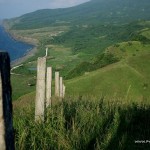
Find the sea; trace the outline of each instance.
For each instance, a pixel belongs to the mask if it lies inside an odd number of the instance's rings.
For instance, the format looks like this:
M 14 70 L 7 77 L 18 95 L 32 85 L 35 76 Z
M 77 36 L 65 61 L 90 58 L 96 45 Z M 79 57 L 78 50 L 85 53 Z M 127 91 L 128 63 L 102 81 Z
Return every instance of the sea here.
M 7 33 L 5 29 L 0 23 L 0 51 L 7 51 L 9 53 L 11 62 L 16 60 L 22 57 L 28 53 L 31 49 L 33 49 L 34 46 L 30 44 L 20 41 L 15 40 L 8 32 Z

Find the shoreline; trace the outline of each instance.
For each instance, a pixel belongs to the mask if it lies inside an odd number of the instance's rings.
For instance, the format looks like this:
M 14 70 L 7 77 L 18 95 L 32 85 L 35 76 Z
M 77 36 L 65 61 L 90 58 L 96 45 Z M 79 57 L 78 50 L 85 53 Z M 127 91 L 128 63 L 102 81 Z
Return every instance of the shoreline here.
M 17 59 L 12 61 L 11 63 L 11 67 L 17 66 L 18 65 L 24 62 L 29 58 L 33 57 L 37 51 L 38 51 L 37 46 L 39 42 L 37 39 L 30 38 L 21 36 L 22 35 L 17 35 L 15 32 L 10 30 L 8 25 L 4 23 L 0 24 L 2 25 L 7 33 L 10 34 L 11 37 L 18 41 L 24 42 L 25 43 L 30 44 L 34 46 L 32 49 L 28 50 L 27 51 L 24 55 L 24 56 L 21 57 Z
M 4 20 L 1 25 L 0 23 L 1 26 L 3 26 L 5 31 L 9 34 L 10 34 L 11 37 L 16 40 L 19 41 L 29 44 L 35 46 L 37 46 L 39 42 L 37 39 L 35 39 L 28 37 L 23 36 L 16 33 L 15 34 L 15 30 L 10 30 L 10 27 Z
M 25 62 L 27 60 L 33 56 L 34 56 L 37 51 L 37 47 L 34 47 L 34 48 L 30 50 L 26 53 L 25 54 L 22 58 L 21 56 L 20 58 L 15 60 L 11 62 L 11 67 L 13 67 Z

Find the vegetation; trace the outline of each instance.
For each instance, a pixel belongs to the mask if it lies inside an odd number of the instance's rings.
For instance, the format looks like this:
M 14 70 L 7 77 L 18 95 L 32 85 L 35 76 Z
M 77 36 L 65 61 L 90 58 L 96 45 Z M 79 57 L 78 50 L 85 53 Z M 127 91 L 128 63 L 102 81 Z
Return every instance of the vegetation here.
M 149 128 L 150 124 L 148 120 L 150 120 L 150 105 L 149 101 L 150 97 L 150 80 L 149 76 L 150 72 L 150 41 L 149 0 L 128 0 L 124 1 L 118 0 L 93 0 L 83 4 L 72 8 L 49 10 L 41 10 L 24 15 L 20 17 L 5 21 L 5 23 L 13 33 L 31 40 L 36 41 L 38 51 L 35 55 L 24 62 L 22 66 L 13 70 L 12 79 L 13 100 L 18 100 L 13 102 L 14 110 L 15 144 L 18 150 L 34 149 L 39 150 L 43 149 L 46 150 L 52 149 L 73 150 L 95 149 L 97 150 L 124 149 L 128 150 L 149 149 L 149 143 L 150 132 Z M 58 102 L 53 96 L 53 104 L 51 108 L 47 108 L 45 122 L 34 122 L 34 109 L 36 70 L 37 58 L 44 56 L 46 46 L 48 49 L 47 66 L 53 66 L 53 71 L 59 71 L 61 76 L 65 77 L 66 92 L 66 96 L 62 103 Z M 145 140 L 145 144 L 135 142 Z M 52 93 L 54 93 L 54 83 L 53 85 Z
M 12 19 L 10 25 L 11 25 L 13 29 L 32 29 L 50 26 L 68 25 L 91 24 L 95 24 L 99 23 L 104 24 L 116 24 L 125 23 L 137 20 L 149 19 L 150 10 L 149 9 L 149 0 L 142 0 L 144 1 L 136 0 L 128 0 L 124 1 L 118 0 L 92 0 L 86 3 L 72 8 L 58 9 L 49 9 L 39 10 L 35 12 L 30 13 L 14 19 Z
M 149 43 L 143 43 L 143 41 L 134 41 L 138 34 L 143 36 L 147 39 L 149 25 L 148 21 L 143 21 L 139 22 L 136 22 L 122 27 L 118 26 L 118 28 L 107 29 L 105 26 L 106 31 L 98 27 L 91 27 L 85 32 L 78 30 L 73 31 L 71 28 L 66 32 L 58 36 L 44 39 L 47 36 L 41 35 L 43 37 L 38 45 L 38 51 L 35 56 L 27 60 L 23 65 L 23 66 L 13 70 L 14 73 L 23 75 L 25 77 L 13 75 L 13 79 L 20 78 L 20 83 L 19 88 L 22 92 L 18 95 L 17 85 L 15 83 L 16 80 L 12 81 L 14 94 L 19 96 L 15 96 L 15 100 L 19 97 L 21 93 L 24 94 L 24 89 L 29 89 L 26 91 L 31 92 L 35 89 L 35 85 L 31 87 L 27 85 L 29 83 L 24 84 L 24 78 L 26 78 L 27 82 L 32 80 L 36 74 L 36 63 L 37 57 L 45 55 L 45 47 L 49 48 L 47 61 L 47 65 L 53 66 L 53 71 L 60 71 L 60 75 L 68 79 L 82 75 L 83 75 L 100 68 L 118 61 L 123 61 L 126 65 L 122 68 L 125 72 L 131 73 L 131 77 L 135 71 L 137 75 L 140 74 L 136 68 L 132 66 L 132 60 L 138 59 L 135 62 L 143 69 L 142 65 L 148 64 L 149 56 Z M 104 80 L 104 84 L 99 83 L 99 79 L 98 84 L 97 92 L 92 94 L 100 93 L 98 89 L 105 89 L 101 91 L 109 91 L 106 89 L 110 87 L 115 85 L 113 84 L 107 87 L 108 82 Z M 119 91 L 127 91 L 130 84 L 126 85 L 125 88 L 120 88 L 123 85 L 122 80 L 118 80 L 121 82 L 115 86 L 119 88 L 112 88 L 111 89 L 116 89 L 118 93 L 123 93 Z M 83 48 L 76 52 L 74 52 L 74 45 L 77 41 L 83 45 Z M 137 80 L 141 85 L 141 87 L 144 83 L 149 84 L 149 79 L 147 78 L 145 82 L 145 75 L 150 73 L 147 70 L 144 75 L 144 79 Z M 51 30 L 51 28 L 47 29 L 40 29 L 36 31 L 40 38 L 40 30 L 45 31 Z M 112 90 L 109 92 L 104 94 L 110 95 L 116 92 Z M 28 37 L 32 31 L 28 30 L 25 35 Z M 57 43 L 58 39 L 64 39 L 65 42 Z M 111 78 L 110 83 L 114 83 L 117 79 Z M 90 43 L 89 46 L 86 46 L 86 41 L 85 39 L 89 39 L 88 43 Z M 122 77 L 121 73 L 117 73 L 120 79 Z M 128 84 L 129 77 L 128 75 L 126 81 Z M 112 73 L 107 70 L 106 72 L 111 75 Z M 83 92 L 82 89 L 77 92 L 78 93 Z M 105 32 L 107 36 L 102 36 Z M 143 58 L 146 62 L 141 62 Z M 138 84 L 134 82 L 134 87 Z M 70 92 L 76 93 L 74 91 L 70 90 L 69 94 Z M 89 81 L 87 77 L 87 82 L 90 82 L 91 79 Z M 69 35 L 73 37 L 69 39 Z M 139 88 L 139 94 L 141 89 L 143 88 Z M 98 36 L 99 34 L 101 34 L 99 39 Z M 144 69 L 148 70 L 148 67 Z M 141 63 L 141 65 L 138 63 L 137 62 Z M 126 71 L 124 69 L 128 69 Z M 122 67 L 123 65 L 119 66 Z
M 78 53 L 83 52 L 87 54 L 96 54 L 100 52 L 104 51 L 104 49 L 111 45 L 115 44 L 119 42 L 134 40 L 140 41 L 144 41 L 144 39 L 148 39 L 144 42 L 149 42 L 149 39 L 139 34 L 138 31 L 140 31 L 145 28 L 149 28 L 150 26 L 150 25 L 146 24 L 139 24 L 142 22 L 132 22 L 134 23 L 130 23 L 123 25 L 103 25 L 99 24 L 91 25 L 86 25 L 74 26 L 69 29 L 69 31 L 59 36 L 57 36 L 51 39 L 50 42 L 54 44 L 62 44 L 68 47 L 71 47 L 72 49 L 73 54 L 77 54 Z
M 23 95 L 24 95 L 33 91 L 35 91 L 35 80 L 34 76 L 18 75 L 13 75 L 11 76 L 12 92 L 12 99 L 15 100 L 16 100 Z M 32 86 L 29 86 L 29 84 L 31 84 L 32 82 Z M 33 83 L 34 81 L 34 85 Z
M 114 99 L 107 101 L 103 98 L 99 100 L 80 97 L 81 98 L 71 98 L 65 99 L 62 104 L 59 103 L 52 106 L 52 108 L 48 108 L 45 122 L 37 123 L 34 120 L 34 108 L 30 100 L 30 108 L 28 103 L 23 109 L 22 107 L 15 109 L 14 122 L 16 141 L 16 149 L 21 150 L 32 149 L 41 150 L 41 149 L 45 150 L 56 149 L 71 150 L 73 149 L 78 150 L 95 149 L 99 150 L 116 149 L 114 150 L 124 149 L 128 150 L 133 149 L 140 149 L 149 150 L 149 144 L 148 140 L 150 131 L 149 130 L 150 109 L 149 104 L 147 101 L 130 102 L 125 99 L 120 100 Z M 146 144 L 135 143 L 139 140 L 145 140 Z
M 113 55 L 111 54 L 107 54 L 103 53 L 93 59 L 92 60 L 91 62 L 83 62 L 81 63 L 72 70 L 67 74 L 66 79 L 70 79 L 75 77 L 78 76 L 82 75 L 86 72 L 90 72 L 94 70 L 98 69 L 111 64 L 116 62 L 120 60 Z
M 79 77 L 74 78 L 70 80 L 66 81 L 67 87 L 67 94 L 70 95 L 90 95 L 97 96 L 106 95 L 110 98 L 113 96 L 124 97 L 128 92 L 128 98 L 131 99 L 139 99 L 142 97 L 149 99 L 149 87 L 150 81 L 148 75 L 150 73 L 149 66 L 150 55 L 149 50 L 150 46 L 148 45 L 144 45 L 144 46 L 139 42 L 136 41 L 132 42 L 126 42 L 120 43 L 114 46 L 109 47 L 106 51 L 107 53 L 111 53 L 115 56 L 120 59 L 120 61 L 91 72 L 86 71 L 86 70 L 86 66 L 84 70 L 80 65 L 79 68 L 74 68 L 77 70 L 73 70 L 76 75 L 80 75 L 80 72 L 84 73 L 84 75 Z M 97 61 L 100 63 L 101 65 L 101 61 Z M 76 71 L 80 71 L 79 73 Z M 123 51 L 121 50 L 124 49 Z M 86 63 L 85 66 L 87 65 Z

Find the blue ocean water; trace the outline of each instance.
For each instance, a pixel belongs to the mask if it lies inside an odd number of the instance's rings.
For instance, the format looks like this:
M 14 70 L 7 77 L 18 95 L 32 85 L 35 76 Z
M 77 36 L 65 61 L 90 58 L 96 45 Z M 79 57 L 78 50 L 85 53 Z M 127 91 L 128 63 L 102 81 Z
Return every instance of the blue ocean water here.
M 27 52 L 31 50 L 34 46 L 20 41 L 16 41 L 15 39 L 10 36 L 10 34 L 5 31 L 4 27 L 0 25 L 0 50 L 3 50 L 8 52 L 10 56 L 11 61 L 13 61 L 24 56 Z

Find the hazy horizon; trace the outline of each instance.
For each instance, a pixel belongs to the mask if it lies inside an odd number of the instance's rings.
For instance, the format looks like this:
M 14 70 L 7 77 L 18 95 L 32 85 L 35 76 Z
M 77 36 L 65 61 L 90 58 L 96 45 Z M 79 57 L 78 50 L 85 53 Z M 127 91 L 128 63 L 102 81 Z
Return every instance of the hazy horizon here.
M 61 8 L 65 8 L 75 6 L 85 2 L 91 1 L 89 0 L 38 0 L 38 3 L 37 0 L 25 0 L 27 1 L 19 0 L 0 0 L 0 19 L 7 19 L 15 17 L 18 17 L 24 14 L 28 13 L 41 9 L 50 9 Z

